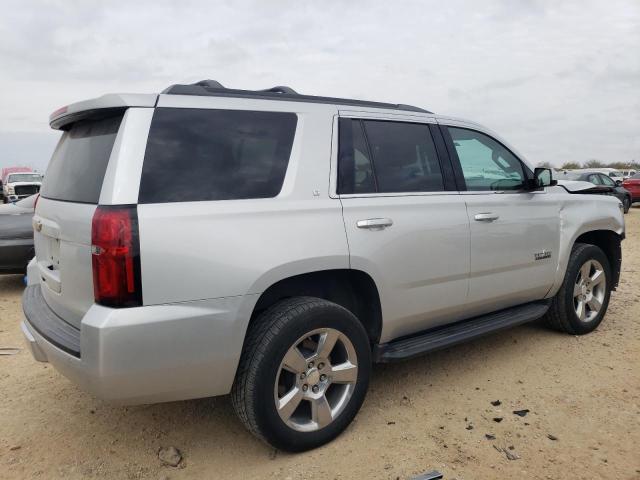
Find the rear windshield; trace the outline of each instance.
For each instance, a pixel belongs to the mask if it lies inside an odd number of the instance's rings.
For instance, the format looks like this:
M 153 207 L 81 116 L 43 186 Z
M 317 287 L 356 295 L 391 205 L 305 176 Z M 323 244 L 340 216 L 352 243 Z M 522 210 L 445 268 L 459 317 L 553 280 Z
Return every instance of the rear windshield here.
M 63 134 L 55 150 L 46 172 L 41 191 L 41 195 L 46 198 L 73 202 L 97 204 L 109 159 L 123 115 L 96 120 L 84 120 L 76 122 L 71 129 Z
M 297 122 L 297 115 L 293 113 L 202 109 L 157 108 L 154 113 L 144 160 L 139 197 L 139 203 L 156 203 L 259 198 L 275 197 L 281 190 L 291 151 Z

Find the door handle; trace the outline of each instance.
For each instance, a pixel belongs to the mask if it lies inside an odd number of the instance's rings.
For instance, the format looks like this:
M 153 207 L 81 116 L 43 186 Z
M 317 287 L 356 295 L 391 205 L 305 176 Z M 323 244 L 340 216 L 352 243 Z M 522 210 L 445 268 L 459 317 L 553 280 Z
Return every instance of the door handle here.
M 475 214 L 474 218 L 476 221 L 487 222 L 492 222 L 498 219 L 499 215 L 489 212 L 485 212 L 487 213 L 481 213 Z
M 369 219 L 359 220 L 356 224 L 358 228 L 365 229 L 383 229 L 389 227 L 393 225 L 393 221 L 388 218 L 373 218 Z

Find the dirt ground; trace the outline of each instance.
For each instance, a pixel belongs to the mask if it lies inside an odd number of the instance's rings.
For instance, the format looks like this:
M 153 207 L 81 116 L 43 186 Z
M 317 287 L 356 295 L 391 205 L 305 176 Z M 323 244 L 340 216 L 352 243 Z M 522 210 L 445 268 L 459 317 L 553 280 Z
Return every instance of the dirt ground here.
M 86 478 L 133 479 L 240 478 L 406 479 L 434 468 L 443 472 L 445 480 L 515 478 L 558 479 L 640 479 L 640 254 L 640 206 L 628 213 L 621 286 L 613 296 L 605 321 L 595 333 L 579 338 L 552 332 L 537 325 L 528 325 L 404 363 L 375 367 L 366 403 L 350 428 L 333 443 L 311 452 L 295 455 L 278 452 L 254 439 L 235 418 L 228 397 L 126 408 L 110 406 L 84 393 L 47 365 L 35 362 L 23 347 L 20 329 L 22 280 L 21 276 L 0 276 L 0 347 L 22 347 L 16 355 L 0 356 L 0 475 L 4 480 L 28 478 Z M 159 447 L 174 446 L 183 453 L 183 461 L 178 468 L 162 465 L 157 455 Z M 511 413 L 522 408 L 531 410 L 524 418 Z M 513 461 L 499 448 L 518 456 Z

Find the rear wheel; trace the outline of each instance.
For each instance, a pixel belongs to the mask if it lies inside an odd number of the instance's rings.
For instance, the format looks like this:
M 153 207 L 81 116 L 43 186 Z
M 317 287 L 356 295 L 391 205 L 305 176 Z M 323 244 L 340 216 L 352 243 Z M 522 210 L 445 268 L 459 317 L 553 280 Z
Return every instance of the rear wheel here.
M 628 196 L 626 196 L 623 201 L 623 211 L 625 214 L 628 213 L 632 203 L 631 198 Z
M 369 341 L 363 326 L 351 312 L 332 302 L 312 297 L 298 297 L 279 302 L 260 316 L 248 333 L 237 376 L 232 391 L 234 409 L 247 428 L 258 437 L 276 447 L 287 451 L 302 451 L 317 447 L 333 439 L 345 429 L 356 415 L 364 399 L 368 385 L 371 365 Z
M 609 262 L 605 254 L 597 246 L 586 244 L 576 244 L 572 251 L 563 284 L 553 300 L 547 315 L 548 323 L 555 329 L 576 335 L 586 334 L 597 328 L 606 313 L 610 297 L 611 285 L 611 272 Z

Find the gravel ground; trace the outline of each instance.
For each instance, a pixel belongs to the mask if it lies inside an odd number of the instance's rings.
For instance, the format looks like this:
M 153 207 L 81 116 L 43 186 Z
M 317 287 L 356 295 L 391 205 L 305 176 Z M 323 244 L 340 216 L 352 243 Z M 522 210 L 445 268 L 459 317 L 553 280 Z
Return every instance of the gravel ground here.
M 128 408 L 111 406 L 84 393 L 47 365 L 35 362 L 23 347 L 20 329 L 22 280 L 20 276 L 0 276 L 0 347 L 21 347 L 17 355 L 0 355 L 0 470 L 3 479 L 42 478 L 176 479 L 195 478 L 341 478 L 404 479 L 434 468 L 445 474 L 445 480 L 511 478 L 569 479 L 640 479 L 640 295 L 640 206 L 628 213 L 621 286 L 614 294 L 604 323 L 591 336 L 575 337 L 552 332 L 538 325 L 528 325 L 404 363 L 375 367 L 367 401 L 351 427 L 333 443 L 308 453 L 294 455 L 277 452 L 254 439 L 237 421 L 227 397 Z M 183 454 L 179 467 L 163 465 L 157 453 L 163 447 L 175 447 Z M 513 410 L 529 409 L 527 416 L 514 415 Z M 175 451 L 163 451 L 163 455 L 175 458 Z

